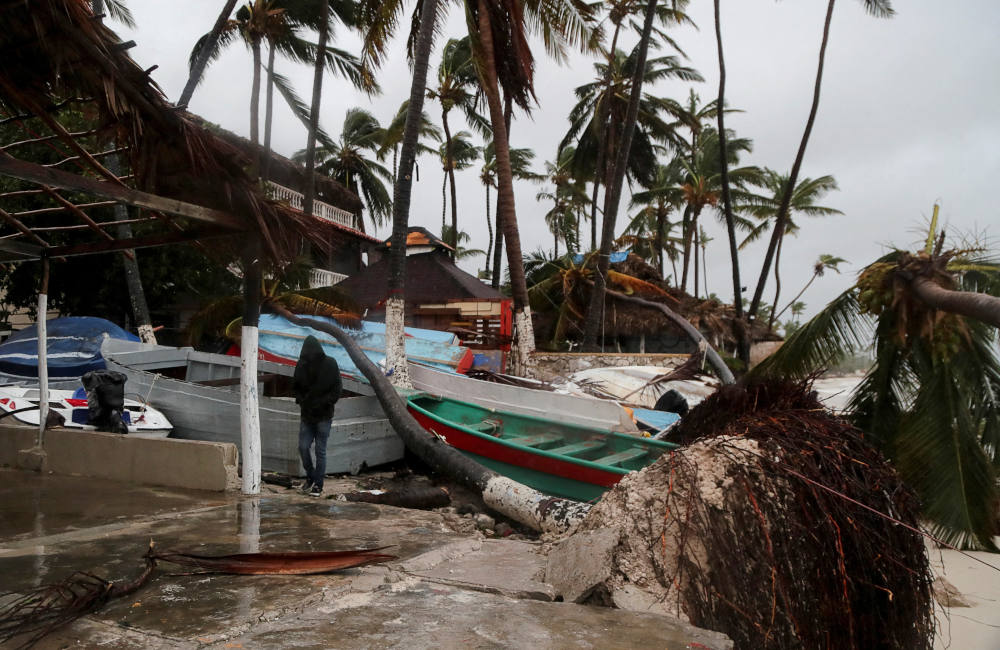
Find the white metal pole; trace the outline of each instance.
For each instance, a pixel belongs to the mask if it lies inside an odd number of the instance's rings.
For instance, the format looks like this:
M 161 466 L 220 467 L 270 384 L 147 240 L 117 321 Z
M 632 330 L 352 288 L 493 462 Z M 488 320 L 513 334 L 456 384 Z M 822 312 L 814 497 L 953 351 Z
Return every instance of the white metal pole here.
M 242 493 L 248 495 L 259 495 L 261 480 L 261 448 L 257 373 L 258 349 L 258 328 L 254 326 L 243 326 L 241 342 L 240 416 L 242 468 Z
M 49 408 L 48 409 L 49 400 L 47 364 L 47 329 L 46 325 L 47 305 L 47 295 L 44 291 L 38 295 L 38 306 L 36 323 L 38 352 L 39 406 L 39 428 L 36 447 L 43 448 L 45 429 Z

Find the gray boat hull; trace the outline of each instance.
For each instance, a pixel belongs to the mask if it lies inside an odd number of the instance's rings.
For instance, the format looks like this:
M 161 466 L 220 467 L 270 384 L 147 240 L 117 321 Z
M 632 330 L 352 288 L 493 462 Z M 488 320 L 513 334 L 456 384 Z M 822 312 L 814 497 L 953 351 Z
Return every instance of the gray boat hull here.
M 121 342 L 107 339 L 102 350 L 108 368 L 126 374 L 128 392 L 139 394 L 167 416 L 174 425 L 173 438 L 235 443 L 240 449 L 239 383 L 228 386 L 207 386 L 196 382 L 237 379 L 240 372 L 240 357 L 198 352 L 188 348 L 174 348 Z M 345 389 L 367 395 L 343 398 L 337 404 L 327 448 L 327 473 L 356 473 L 362 469 L 398 460 L 404 456 L 404 444 L 392 429 L 378 402 L 367 385 L 345 378 Z M 260 396 L 259 402 L 262 464 L 263 470 L 304 477 L 298 451 L 299 409 L 292 398 Z M 290 376 L 294 368 L 260 360 L 259 372 Z M 184 376 L 180 379 L 160 375 L 157 371 Z

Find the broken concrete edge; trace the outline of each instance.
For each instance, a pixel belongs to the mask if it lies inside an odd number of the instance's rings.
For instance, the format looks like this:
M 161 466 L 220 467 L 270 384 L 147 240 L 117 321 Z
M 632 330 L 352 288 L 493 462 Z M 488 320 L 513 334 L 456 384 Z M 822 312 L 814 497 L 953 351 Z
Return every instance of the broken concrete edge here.
M 488 507 L 509 518 L 542 533 L 564 533 L 569 531 L 583 519 L 592 507 L 588 504 L 549 496 L 506 477 L 498 475 L 491 475 L 482 490 L 483 501 Z
M 620 542 L 622 533 L 620 528 L 612 527 L 577 533 L 562 540 L 553 545 L 548 554 L 545 572 L 545 582 L 553 586 L 557 593 L 567 602 L 581 603 L 586 601 L 595 591 L 605 585 L 611 577 L 612 573 L 614 551 Z
M 222 492 L 236 484 L 238 455 L 234 444 L 170 439 L 158 439 L 71 429 L 52 429 L 47 431 L 43 449 L 35 448 L 36 430 L 28 427 L 0 425 L 0 464 L 35 471 L 47 471 L 57 474 L 85 476 L 132 483 Z

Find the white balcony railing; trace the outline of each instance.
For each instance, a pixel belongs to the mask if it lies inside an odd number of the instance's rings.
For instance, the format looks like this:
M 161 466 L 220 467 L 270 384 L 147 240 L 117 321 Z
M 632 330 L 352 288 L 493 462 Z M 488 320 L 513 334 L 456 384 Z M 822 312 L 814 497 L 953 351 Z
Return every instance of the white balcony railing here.
M 351 228 L 356 229 L 355 216 L 346 211 L 315 199 L 313 205 L 314 216 Z M 303 207 L 303 194 L 272 182 L 268 182 L 270 194 L 274 199 L 287 202 L 291 207 L 301 211 Z
M 316 268 L 310 269 L 309 282 L 310 289 L 335 285 L 348 277 L 347 275 Z

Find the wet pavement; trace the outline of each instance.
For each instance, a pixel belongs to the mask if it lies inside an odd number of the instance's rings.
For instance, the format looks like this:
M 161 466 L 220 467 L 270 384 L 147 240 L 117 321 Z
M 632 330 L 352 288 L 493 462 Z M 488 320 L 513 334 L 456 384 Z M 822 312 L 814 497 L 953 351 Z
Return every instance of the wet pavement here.
M 723 636 L 702 631 L 665 616 L 552 601 L 553 589 L 540 581 L 545 560 L 536 542 L 488 539 L 455 532 L 440 513 L 326 499 L 312 499 L 278 488 L 259 498 L 136 486 L 84 478 L 63 477 L 0 469 L 0 590 L 14 592 L 57 581 L 80 569 L 114 580 L 134 578 L 143 568 L 142 556 L 151 539 L 161 548 L 208 554 L 265 551 L 343 550 L 384 546 L 399 559 L 387 564 L 315 576 L 175 575 L 170 565 L 162 564 L 153 581 L 135 593 L 50 635 L 37 647 L 168 648 L 512 648 L 730 648 Z

